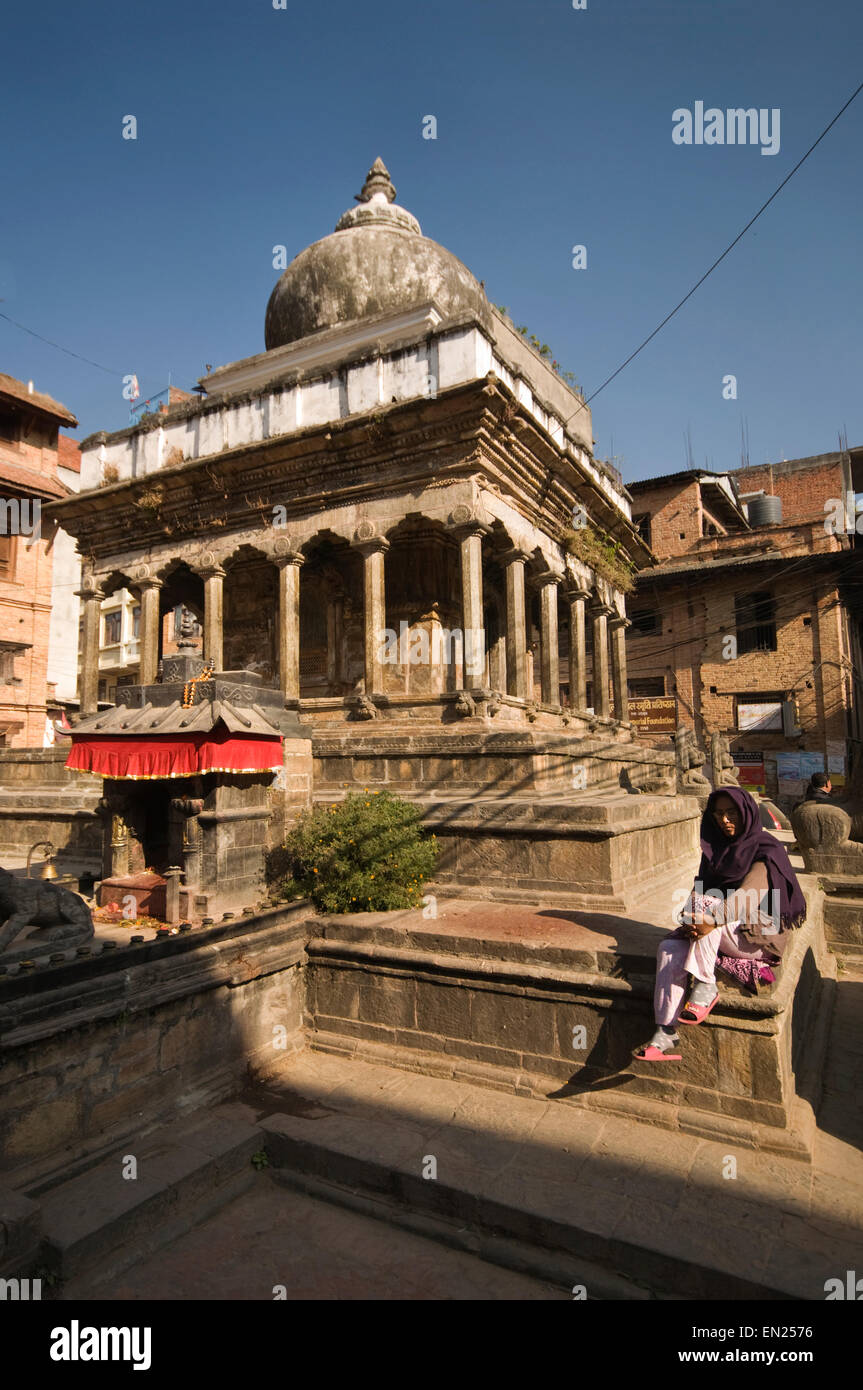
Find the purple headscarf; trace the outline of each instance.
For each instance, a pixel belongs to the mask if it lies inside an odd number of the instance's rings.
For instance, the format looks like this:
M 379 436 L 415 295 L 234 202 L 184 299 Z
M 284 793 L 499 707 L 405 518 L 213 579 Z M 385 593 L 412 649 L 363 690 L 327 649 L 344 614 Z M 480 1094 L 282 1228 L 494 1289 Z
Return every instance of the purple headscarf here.
M 779 913 L 782 929 L 799 926 L 806 917 L 806 902 L 785 849 L 770 833 L 762 828 L 757 804 L 745 790 L 739 787 L 722 787 L 713 791 L 707 801 L 700 828 L 702 855 L 698 875 L 704 892 L 713 887 L 725 889 L 738 887 L 757 859 L 765 860 L 770 890 L 780 892 Z M 741 830 L 733 839 L 729 839 L 714 818 L 713 812 L 719 796 L 728 796 L 739 810 L 742 820 Z

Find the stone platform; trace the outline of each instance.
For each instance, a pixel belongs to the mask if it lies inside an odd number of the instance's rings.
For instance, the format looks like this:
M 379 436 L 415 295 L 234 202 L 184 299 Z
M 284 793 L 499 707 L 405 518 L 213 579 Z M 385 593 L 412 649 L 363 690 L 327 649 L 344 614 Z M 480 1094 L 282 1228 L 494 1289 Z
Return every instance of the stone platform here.
M 438 898 L 436 919 L 412 912 L 325 919 L 300 903 L 133 944 L 120 924 L 100 929 L 93 946 L 0 978 L 0 1217 L 8 1229 L 0 1276 L 22 1276 L 46 1259 L 45 1239 L 72 1287 L 106 1271 L 144 1257 L 247 1190 L 249 1153 L 264 1146 L 291 1185 L 336 1202 L 363 1167 L 356 1206 L 449 1243 L 466 1230 L 488 1259 L 553 1278 L 577 1254 L 575 1280 L 589 1281 L 594 1297 L 641 1296 L 608 1280 L 650 1269 L 666 1296 L 678 1296 L 696 1279 L 704 1297 L 819 1296 L 809 1268 L 788 1281 L 779 1241 L 764 1245 L 751 1289 L 747 1245 L 721 1258 L 688 1217 L 672 1229 L 655 1215 L 649 1165 L 663 1166 L 665 1201 L 682 1216 L 704 1199 L 690 1187 L 706 1181 L 713 1209 L 723 1193 L 736 1232 L 776 1230 L 769 1194 L 790 1193 L 787 1212 L 811 1211 L 815 1225 L 793 1235 L 801 1248 L 849 1211 L 849 1105 L 856 1102 L 854 1056 L 833 1071 L 831 1148 L 814 1126 L 831 1021 L 835 963 L 824 947 L 820 888 L 804 876 L 810 920 L 796 935 L 776 986 L 752 999 L 730 984 L 705 1024 L 682 1037 L 683 1061 L 657 1070 L 631 1060 L 650 1028 L 655 945 L 670 926 L 671 886 L 656 883 L 636 916 Z M 404 1137 L 450 1166 L 438 1185 L 408 1178 L 400 1124 L 414 1105 L 426 1123 L 425 1095 L 444 1120 L 455 1104 L 473 1129 L 471 1170 L 451 1171 L 463 1138 Z M 358 1122 L 367 1093 L 393 1103 L 363 1150 L 350 1123 L 308 1129 L 335 1089 Z M 119 1183 L 117 1153 L 155 1154 L 161 1165 L 151 1183 Z M 557 1178 L 527 1142 L 540 1121 L 557 1148 Z M 732 1153 L 745 1165 L 746 1189 L 724 1184 L 718 1159 Z M 482 1125 L 496 1114 L 504 1128 L 493 1143 L 498 1191 L 486 1199 L 492 1150 Z M 373 1207 L 392 1186 L 412 1195 L 408 1214 Z M 217 1119 L 216 1106 L 249 1095 L 255 1116 Z M 502 1173 L 516 1133 L 529 1169 L 520 1177 Z M 199 1116 L 216 1125 L 212 1138 L 188 1137 Z M 446 1209 L 413 1201 L 434 1187 Z M 824 1202 L 816 1211 L 817 1174 L 826 1163 Z M 696 1278 L 700 1263 L 729 1275 Z M 219 1203 L 211 1202 L 210 1173 L 219 1178 Z M 174 1155 L 168 1136 L 178 1125 L 182 1143 Z M 712 1179 L 698 1163 L 710 1147 Z M 755 1182 L 763 1209 L 749 1211 Z M 606 1270 L 582 1273 L 585 1258 Z
M 653 1033 L 652 1000 L 657 942 L 673 928 L 670 881 L 652 893 L 650 905 L 638 917 L 438 900 L 436 921 L 419 914 L 360 914 L 322 919 L 307 946 L 305 1034 L 311 1048 L 442 1077 L 453 1077 L 527 1096 L 552 1096 L 652 1123 L 809 1159 L 836 965 L 824 942 L 821 889 L 804 877 L 810 917 L 791 942 L 776 984 L 753 997 L 720 975 L 720 1003 L 701 1027 L 681 1030 L 683 1061 L 659 1066 L 633 1060 L 631 1053 Z
M 450 796 L 418 801 L 424 811 L 423 826 L 436 834 L 440 849 L 433 882 L 440 891 L 467 897 L 534 904 L 539 901 L 590 910 L 629 912 L 648 885 L 660 878 L 684 879 L 698 846 L 699 809 L 694 798 L 639 795 L 617 790 L 598 798 L 585 794 L 507 798 Z

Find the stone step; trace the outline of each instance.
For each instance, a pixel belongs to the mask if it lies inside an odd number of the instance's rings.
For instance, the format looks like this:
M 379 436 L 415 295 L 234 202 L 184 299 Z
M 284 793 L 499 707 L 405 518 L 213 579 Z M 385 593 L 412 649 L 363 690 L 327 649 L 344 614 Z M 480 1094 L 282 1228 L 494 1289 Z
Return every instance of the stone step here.
M 489 1092 L 465 1082 L 412 1073 L 396 1075 L 386 1067 L 305 1052 L 244 1096 L 258 1106 L 272 1175 L 289 1186 L 470 1251 L 485 1259 L 564 1286 L 584 1284 L 588 1298 L 778 1299 L 823 1296 L 823 1283 L 841 1253 L 834 1250 L 822 1273 L 801 1250 L 777 1250 L 776 1231 L 786 1212 L 809 1213 L 810 1178 L 801 1164 L 758 1158 L 764 1176 L 737 1186 L 721 1180 L 729 1146 L 656 1129 L 560 1103 Z
M 41 1262 L 61 1278 L 63 1299 L 98 1297 L 98 1289 L 115 1276 L 189 1230 L 249 1188 L 256 1176 L 251 1157 L 264 1143 L 251 1111 L 240 1103 L 228 1103 L 201 1115 L 162 1127 L 137 1144 L 133 1141 L 86 1171 L 50 1189 L 27 1194 L 41 1204 L 43 1240 Z M 137 1160 L 137 1178 L 123 1178 L 124 1161 L 129 1154 Z

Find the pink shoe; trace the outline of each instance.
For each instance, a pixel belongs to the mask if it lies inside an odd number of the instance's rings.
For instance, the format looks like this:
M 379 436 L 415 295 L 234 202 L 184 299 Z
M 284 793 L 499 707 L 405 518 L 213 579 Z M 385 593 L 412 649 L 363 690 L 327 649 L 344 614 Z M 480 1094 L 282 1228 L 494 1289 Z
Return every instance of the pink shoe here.
M 719 992 L 708 1005 L 699 1005 L 691 1003 L 687 1003 L 678 1018 L 678 1023 L 696 1025 L 702 1023 L 718 1002 Z
M 649 1044 L 635 1050 L 632 1055 L 635 1060 L 660 1061 L 682 1060 L 682 1055 L 664 1051 L 651 1044 Z

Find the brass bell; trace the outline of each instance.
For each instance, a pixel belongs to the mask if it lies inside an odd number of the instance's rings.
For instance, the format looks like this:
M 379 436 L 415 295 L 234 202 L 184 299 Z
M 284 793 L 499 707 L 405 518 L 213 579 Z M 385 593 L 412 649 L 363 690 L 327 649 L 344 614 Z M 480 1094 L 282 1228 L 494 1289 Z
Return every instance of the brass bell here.
M 44 866 L 39 877 L 44 880 L 52 880 L 57 878 L 57 871 L 53 863 L 50 859 Z

